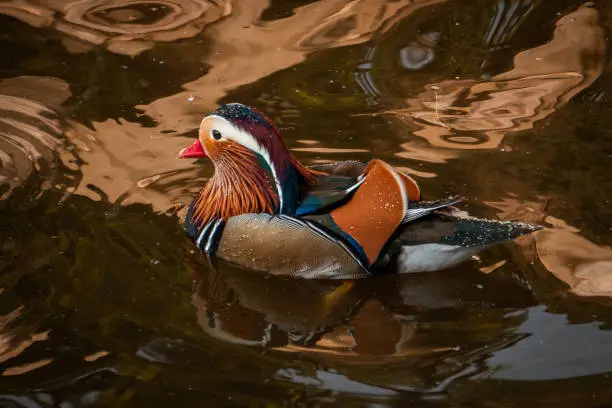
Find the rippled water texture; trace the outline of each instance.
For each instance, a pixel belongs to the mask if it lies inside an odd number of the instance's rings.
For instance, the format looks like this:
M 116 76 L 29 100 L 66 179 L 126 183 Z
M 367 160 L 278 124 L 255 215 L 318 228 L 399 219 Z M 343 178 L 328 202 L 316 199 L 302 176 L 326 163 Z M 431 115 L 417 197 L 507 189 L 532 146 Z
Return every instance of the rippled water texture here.
M 309 406 L 426 407 L 612 407 L 612 129 L 612 72 L 608 39 L 612 29 L 612 2 L 563 0 L 150 0 L 6 0 L 0 7 L 0 407 L 251 407 Z M 276 121 L 289 147 L 306 163 L 379 157 L 415 176 L 427 198 L 456 193 L 472 198 L 466 206 L 474 215 L 537 223 L 547 227 L 534 235 L 491 249 L 453 270 L 340 283 L 281 280 L 220 264 L 212 268 L 197 254 L 179 226 L 185 205 L 213 172 L 211 164 L 177 160 L 176 153 L 192 140 L 202 115 L 231 100 L 257 106 Z

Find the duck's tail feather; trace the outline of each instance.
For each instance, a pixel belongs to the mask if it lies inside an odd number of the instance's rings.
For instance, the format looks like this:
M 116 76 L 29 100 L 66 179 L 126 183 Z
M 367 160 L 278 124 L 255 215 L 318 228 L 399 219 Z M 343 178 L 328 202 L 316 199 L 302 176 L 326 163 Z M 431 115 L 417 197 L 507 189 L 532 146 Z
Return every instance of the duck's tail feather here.
M 390 252 L 398 255 L 398 271 L 402 273 L 432 271 L 451 267 L 465 261 L 475 254 L 496 244 L 514 239 L 520 236 L 534 232 L 543 227 L 522 223 L 483 219 L 471 217 L 464 212 L 452 207 L 446 207 L 439 210 L 435 210 L 428 215 L 404 226 L 390 248 Z
M 398 241 L 403 245 L 414 245 L 430 243 L 434 243 L 465 247 L 486 247 L 502 242 L 515 239 L 520 236 L 534 232 L 542 228 L 541 226 L 517 222 L 484 219 L 472 217 L 453 207 L 430 211 L 431 216 L 420 219 L 404 227 L 401 233 L 398 237 Z
M 457 204 L 465 200 L 465 197 L 457 196 L 452 196 L 448 198 L 435 201 L 410 201 L 401 224 L 405 224 L 416 220 L 426 216 L 437 210 Z

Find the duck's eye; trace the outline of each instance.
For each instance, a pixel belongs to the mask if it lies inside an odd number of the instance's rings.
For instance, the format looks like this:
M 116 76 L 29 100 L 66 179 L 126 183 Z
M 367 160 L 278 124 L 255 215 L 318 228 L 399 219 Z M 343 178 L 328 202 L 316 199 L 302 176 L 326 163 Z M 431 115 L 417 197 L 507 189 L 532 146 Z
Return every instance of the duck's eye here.
M 216 140 L 218 140 L 222 138 L 221 132 L 215 129 L 211 132 L 213 138 Z

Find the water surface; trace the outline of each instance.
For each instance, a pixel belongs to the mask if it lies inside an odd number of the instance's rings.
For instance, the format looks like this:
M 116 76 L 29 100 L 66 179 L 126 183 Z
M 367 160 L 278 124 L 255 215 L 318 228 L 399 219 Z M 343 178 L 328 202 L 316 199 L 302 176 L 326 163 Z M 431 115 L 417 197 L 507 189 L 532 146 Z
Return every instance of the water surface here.
M 288 0 L 111 0 L 21 0 L 0 4 L 0 391 L 0 405 L 11 407 L 324 406 L 413 407 L 604 407 L 612 404 L 612 205 L 612 104 L 612 74 L 609 48 L 612 8 L 609 2 L 518 0 Z M 210 266 L 196 251 L 179 226 L 185 205 L 213 172 L 211 164 L 177 160 L 175 153 L 190 142 L 203 115 L 230 100 L 257 106 L 274 120 L 296 157 L 308 164 L 353 158 L 363 160 L 378 156 L 417 178 L 427 198 L 456 193 L 471 197 L 465 208 L 475 215 L 542 224 L 545 230 L 489 250 L 452 270 L 343 283 L 295 281 L 267 277 L 221 263 Z

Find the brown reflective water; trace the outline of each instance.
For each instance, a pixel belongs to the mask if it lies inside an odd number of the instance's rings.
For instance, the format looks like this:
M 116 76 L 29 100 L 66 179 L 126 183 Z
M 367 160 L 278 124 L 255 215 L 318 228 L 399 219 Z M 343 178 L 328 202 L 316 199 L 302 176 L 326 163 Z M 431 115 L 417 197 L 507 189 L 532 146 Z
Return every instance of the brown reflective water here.
M 220 406 L 517 407 L 521 406 L 602 407 L 612 406 L 612 195 L 612 73 L 608 40 L 612 27 L 612 8 L 609 2 L 518 0 L 246 0 L 116 0 L 9 0 L 0 6 L 0 407 L 147 406 Z M 290 148 L 306 163 L 379 157 L 415 176 L 428 198 L 457 192 L 472 198 L 466 206 L 475 215 L 537 223 L 547 227 L 538 233 L 492 249 L 453 270 L 401 276 L 388 275 L 357 282 L 285 281 L 220 264 L 210 265 L 196 253 L 179 226 L 184 207 L 212 172 L 211 164 L 177 160 L 176 152 L 191 141 L 202 115 L 231 100 L 257 106 L 276 121 Z

